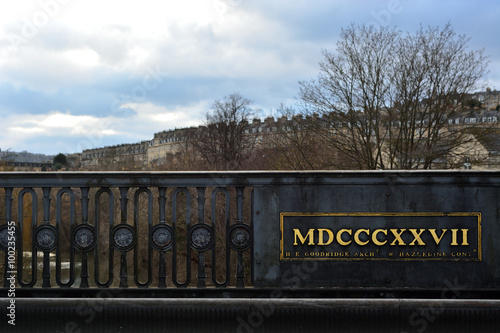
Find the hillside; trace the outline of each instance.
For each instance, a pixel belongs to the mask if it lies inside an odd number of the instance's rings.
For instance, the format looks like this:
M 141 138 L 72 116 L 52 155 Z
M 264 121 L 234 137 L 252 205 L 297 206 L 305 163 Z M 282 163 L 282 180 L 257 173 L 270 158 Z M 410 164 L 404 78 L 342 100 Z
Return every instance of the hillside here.
M 14 152 L 9 150 L 5 151 L 0 150 L 0 160 L 3 160 L 17 162 L 36 162 L 34 163 L 50 162 L 54 159 L 54 155 L 50 155 L 30 153 L 26 151 L 18 152 Z

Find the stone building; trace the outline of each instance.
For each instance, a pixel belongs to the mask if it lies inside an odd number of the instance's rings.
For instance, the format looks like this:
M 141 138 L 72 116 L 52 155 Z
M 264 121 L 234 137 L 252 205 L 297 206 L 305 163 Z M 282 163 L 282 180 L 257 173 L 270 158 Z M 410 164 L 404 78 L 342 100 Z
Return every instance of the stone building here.
M 193 127 L 189 128 L 186 128 L 164 131 L 154 134 L 153 140 L 149 141 L 147 149 L 147 154 L 146 161 L 148 165 L 164 163 L 169 155 L 174 155 L 183 150 L 188 149 L 189 143 L 190 142 L 195 139 L 198 132 L 202 127 Z
M 35 171 L 39 172 L 40 171 L 52 171 L 52 163 L 50 162 L 7 162 L 7 166 L 11 167 L 12 171 L 31 172 Z
M 485 92 L 480 92 L 472 94 L 472 98 L 477 100 L 482 103 L 481 104 L 484 109 L 488 110 L 495 110 L 499 111 L 500 107 L 500 91 L 494 90 L 490 89 L 492 88 L 487 88 Z
M 138 143 L 91 149 L 84 150 L 81 155 L 81 169 L 120 170 L 142 170 L 160 167 L 167 170 L 173 170 L 177 168 L 169 168 L 168 164 L 180 164 L 185 162 L 189 154 L 191 159 L 196 159 L 195 142 L 206 127 L 200 126 L 162 131 L 154 134 L 152 140 L 144 141 Z M 275 119 L 269 116 L 263 120 L 254 118 L 248 125 L 245 134 L 252 137 L 255 141 L 254 148 L 272 148 L 280 134 L 289 131 L 299 132 L 306 123 L 317 120 L 324 126 L 332 126 L 330 119 L 316 115 L 308 116 L 296 115 L 290 118 L 282 117 Z M 485 107 L 481 109 L 474 108 L 457 110 L 446 120 L 449 126 L 474 126 L 478 128 L 498 128 L 500 113 L 496 108 L 498 101 L 499 91 L 487 91 L 483 93 L 474 94 L 475 98 L 480 98 Z M 455 150 L 459 152 L 470 150 L 476 155 L 487 161 L 482 168 L 494 168 L 500 166 L 500 156 L 497 142 L 500 142 L 500 134 L 492 133 L 487 140 L 469 140 L 468 146 Z M 331 135 L 342 135 L 342 123 L 331 128 Z M 471 143 L 476 144 L 477 148 L 471 147 Z
M 125 144 L 114 146 L 83 150 L 81 157 L 81 168 L 86 169 L 122 170 L 142 170 L 147 164 L 147 149 L 150 141 L 141 141 L 143 142 L 132 144 Z

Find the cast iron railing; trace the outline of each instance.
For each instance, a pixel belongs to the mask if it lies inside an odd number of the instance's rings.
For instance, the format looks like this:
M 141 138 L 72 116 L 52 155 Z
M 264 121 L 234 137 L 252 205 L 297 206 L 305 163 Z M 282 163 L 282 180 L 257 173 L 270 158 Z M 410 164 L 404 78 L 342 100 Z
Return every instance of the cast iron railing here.
M 0 248 L 5 253 L 0 260 L 3 287 L 8 288 L 12 276 L 16 276 L 16 285 L 22 289 L 55 288 L 179 288 L 231 287 L 242 288 L 251 284 L 253 234 L 252 217 L 252 188 L 245 176 L 228 173 L 113 173 L 0 173 Z M 192 269 L 197 272 L 193 278 Z
M 44 332 L 115 331 L 125 332 L 150 331 L 209 332 L 232 331 L 303 331 L 305 327 L 324 332 L 411 331 L 428 329 L 434 332 L 498 331 L 500 314 L 499 223 L 500 171 L 448 171 L 280 172 L 260 172 L 170 173 L 158 172 L 0 173 L 0 290 L 4 296 L 0 297 L 0 331 Z M 320 245 L 319 231 L 360 227 L 365 235 L 392 227 L 401 230 L 427 227 L 443 229 L 439 239 L 429 238 L 428 243 L 442 244 L 438 251 L 455 252 L 450 242 L 441 241 L 445 229 L 467 228 L 470 242 L 460 245 L 480 249 L 481 255 L 472 260 L 370 260 L 301 260 L 300 251 L 323 251 L 307 244 L 297 245 L 294 261 L 279 257 L 296 233 L 286 232 L 295 226 L 316 229 Z M 354 256 L 367 252 L 355 237 L 330 247 L 332 253 L 339 248 Z M 405 245 L 395 245 L 394 252 L 413 253 L 433 251 L 420 244 L 411 245 L 418 235 L 412 232 Z M 476 216 L 473 221 L 448 218 L 467 215 Z M 393 216 L 419 217 L 394 222 Z M 475 229 L 478 237 L 476 245 L 471 240 Z M 421 222 L 421 216 L 438 218 Z M 293 221 L 284 219 L 288 216 L 301 216 Z M 334 218 L 316 222 L 327 215 Z M 15 317 L 16 327 L 9 324 Z

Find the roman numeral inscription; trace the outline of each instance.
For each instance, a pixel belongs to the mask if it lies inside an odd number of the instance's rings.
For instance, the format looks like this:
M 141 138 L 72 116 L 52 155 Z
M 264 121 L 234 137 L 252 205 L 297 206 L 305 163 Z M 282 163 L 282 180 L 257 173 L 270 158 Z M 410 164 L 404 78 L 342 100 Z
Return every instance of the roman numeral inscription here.
M 437 245 L 439 245 L 447 233 L 450 235 L 449 242 L 451 246 L 458 246 L 457 239 L 457 234 L 459 229 L 451 229 L 449 233 L 447 229 L 441 229 L 440 235 L 437 234 L 436 229 L 376 229 L 372 231 L 369 229 L 359 229 L 354 231 L 351 229 L 342 229 L 337 232 L 335 238 L 335 231 L 331 229 L 309 229 L 304 236 L 299 228 L 294 228 L 294 245 L 304 244 L 325 246 L 337 241 L 340 246 L 348 246 L 354 241 L 356 245 L 365 246 L 371 242 L 377 246 L 385 246 L 388 242 L 388 233 L 393 239 L 389 246 L 402 246 L 407 245 L 403 239 L 403 234 L 410 234 L 413 239 L 408 245 L 411 246 L 425 246 L 427 241 L 433 242 Z M 462 236 L 461 245 L 469 245 L 467 237 L 469 229 L 460 229 Z M 379 238 L 379 233 L 384 235 L 385 239 Z M 362 234 L 365 235 L 366 240 L 361 240 Z M 350 236 L 354 233 L 354 238 Z
M 281 231 L 281 246 L 280 260 L 287 260 L 304 259 L 311 260 L 462 260 L 481 260 L 481 213 L 281 213 L 280 221 Z

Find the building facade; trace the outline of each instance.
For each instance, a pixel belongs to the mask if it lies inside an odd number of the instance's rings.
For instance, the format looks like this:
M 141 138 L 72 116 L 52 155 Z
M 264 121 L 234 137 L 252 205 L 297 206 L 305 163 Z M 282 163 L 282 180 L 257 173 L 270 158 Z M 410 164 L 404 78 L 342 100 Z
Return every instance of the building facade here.
M 91 149 L 84 150 L 81 155 L 81 169 L 118 170 L 146 170 L 163 166 L 168 170 L 172 170 L 176 168 L 169 168 L 168 164 L 180 164 L 179 160 L 187 159 L 179 155 L 193 155 L 194 143 L 206 128 L 206 126 L 193 127 L 168 130 L 156 133 L 151 140 L 138 143 Z M 482 98 L 482 103 L 489 108 L 474 108 L 466 109 L 450 114 L 446 121 L 450 128 L 457 126 L 462 127 L 467 126 L 479 128 L 488 128 L 490 133 L 486 141 L 481 138 L 468 140 L 467 147 L 456 148 L 454 152 L 472 151 L 474 156 L 480 156 L 484 161 L 479 168 L 500 168 L 500 155 L 498 146 L 500 141 L 500 133 L 499 124 L 500 114 L 497 109 L 499 92 L 493 91 L 486 91 L 483 95 L 475 94 L 475 98 Z M 327 122 L 322 118 L 316 115 L 308 116 L 296 115 L 290 118 L 282 117 L 276 119 L 269 117 L 263 120 L 255 119 L 248 124 L 245 135 L 250 136 L 255 140 L 254 148 L 271 148 L 276 141 L 276 137 L 285 132 L 300 130 L 305 123 L 313 121 Z M 342 135 L 342 129 L 340 125 L 331 130 L 332 135 Z M 493 131 L 492 127 L 498 129 Z

